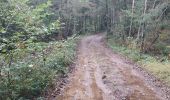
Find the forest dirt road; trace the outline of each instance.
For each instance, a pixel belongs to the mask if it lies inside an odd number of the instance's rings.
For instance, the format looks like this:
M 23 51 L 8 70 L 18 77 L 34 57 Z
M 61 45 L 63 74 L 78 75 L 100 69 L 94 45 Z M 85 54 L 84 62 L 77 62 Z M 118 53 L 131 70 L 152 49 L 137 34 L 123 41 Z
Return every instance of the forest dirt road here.
M 153 82 L 149 82 L 150 78 L 145 77 L 139 70 L 135 69 L 133 64 L 128 63 L 128 61 L 117 54 L 112 52 L 112 50 L 111 50 L 105 46 L 103 39 L 104 35 L 91 35 L 93 36 L 88 36 L 82 39 L 80 42 L 78 53 L 77 62 L 76 60 L 75 70 L 70 77 L 70 82 L 69 83 L 65 88 L 62 94 L 63 95 L 58 96 L 54 99 L 61 100 L 168 100 L 166 95 L 158 88 L 155 88 L 154 84 L 151 83 Z

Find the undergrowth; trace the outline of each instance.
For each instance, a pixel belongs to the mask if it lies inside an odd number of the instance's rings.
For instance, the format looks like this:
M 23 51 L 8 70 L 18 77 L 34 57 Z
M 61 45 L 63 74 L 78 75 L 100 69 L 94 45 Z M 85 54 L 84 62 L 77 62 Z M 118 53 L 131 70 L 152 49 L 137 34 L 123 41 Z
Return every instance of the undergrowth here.
M 68 38 L 68 40 L 55 42 L 46 43 L 42 43 L 41 47 L 45 48 L 43 50 L 44 54 L 40 53 L 40 51 L 33 49 L 36 45 L 40 46 L 38 45 L 40 44 L 29 45 L 28 48 L 30 45 L 31 50 L 26 51 L 20 51 L 20 52 L 16 61 L 12 63 L 10 68 L 8 68 L 4 61 L 4 57 L 0 55 L 0 61 L 5 63 L 1 63 L 2 67 L 1 66 L 0 87 L 0 100 L 23 100 L 42 99 L 40 96 L 44 92 L 46 91 L 48 87 L 53 85 L 53 81 L 58 75 L 65 74 L 68 72 L 68 68 L 69 64 L 71 64 L 74 58 L 76 46 L 76 42 L 79 38 L 75 38 L 71 37 L 72 38 Z
M 139 63 L 143 68 L 150 72 L 158 78 L 166 83 L 170 86 L 170 63 L 167 59 L 166 61 L 166 57 L 164 58 L 165 60 L 163 61 L 158 60 L 154 57 L 151 56 L 147 54 L 141 54 L 140 51 L 139 51 L 135 49 L 129 49 L 128 47 L 122 46 L 118 43 L 116 42 L 115 41 L 113 38 L 109 38 L 107 43 L 109 47 L 110 47 L 114 50 L 113 51 L 117 52 L 126 56 L 135 62 Z

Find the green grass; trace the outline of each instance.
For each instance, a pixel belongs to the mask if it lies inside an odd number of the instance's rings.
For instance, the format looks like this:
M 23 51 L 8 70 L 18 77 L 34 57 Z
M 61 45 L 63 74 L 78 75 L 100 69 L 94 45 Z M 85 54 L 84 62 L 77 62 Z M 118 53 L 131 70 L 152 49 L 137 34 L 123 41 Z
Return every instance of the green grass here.
M 126 56 L 135 62 L 138 63 L 145 69 L 149 72 L 156 76 L 158 78 L 166 83 L 168 84 L 166 85 L 170 85 L 170 62 L 166 60 L 167 61 L 161 62 L 159 61 L 155 58 L 149 55 L 145 54 L 141 54 L 141 55 L 140 57 L 140 52 L 138 50 L 132 49 L 126 48 L 128 47 L 121 46 L 114 41 L 114 39 L 110 38 L 107 43 L 109 47 L 111 47 L 113 50 L 114 51 Z

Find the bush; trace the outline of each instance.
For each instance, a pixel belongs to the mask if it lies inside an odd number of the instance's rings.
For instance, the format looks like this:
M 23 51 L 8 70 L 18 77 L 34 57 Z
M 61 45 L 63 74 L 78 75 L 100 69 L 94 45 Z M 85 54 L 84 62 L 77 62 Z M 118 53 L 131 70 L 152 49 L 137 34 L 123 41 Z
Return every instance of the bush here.
M 44 48 L 44 56 L 42 53 L 40 49 L 35 50 L 36 47 L 41 45 L 39 44 L 30 45 L 30 48 L 33 48 L 27 51 L 19 52 L 12 55 L 19 56 L 20 59 L 14 60 L 16 61 L 12 63 L 10 69 L 7 64 L 4 64 L 1 70 L 0 91 L 0 98 L 1 100 L 14 99 L 20 99 L 20 100 L 38 98 L 51 84 L 52 86 L 52 82 L 56 75 L 61 74 L 66 74 L 68 71 L 68 65 L 73 61 L 75 53 L 76 41 L 78 39 L 69 38 L 68 40 L 63 42 L 63 41 L 47 43 L 40 44 L 42 45 L 40 46 Z M 1 57 L 3 58 L 3 56 L 0 56 Z M 20 56 L 23 55 L 25 56 Z
M 159 53 L 164 56 L 168 56 L 169 52 L 170 52 L 170 48 L 168 48 L 166 44 L 161 42 L 157 43 L 154 45 L 154 47 L 157 52 L 158 53 Z

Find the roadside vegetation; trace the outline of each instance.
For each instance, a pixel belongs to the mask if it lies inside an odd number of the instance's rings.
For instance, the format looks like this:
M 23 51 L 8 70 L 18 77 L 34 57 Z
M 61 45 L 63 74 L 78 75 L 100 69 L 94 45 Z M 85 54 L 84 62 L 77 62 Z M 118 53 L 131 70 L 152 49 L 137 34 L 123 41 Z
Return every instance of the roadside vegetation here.
M 28 50 L 23 49 L 19 50 L 16 50 L 8 56 L 4 55 L 0 57 L 1 65 L 0 89 L 1 89 L 0 94 L 0 96 L 1 100 L 16 99 L 20 99 L 21 100 L 37 98 L 47 91 L 49 87 L 53 87 L 53 83 L 55 79 L 59 78 L 64 75 L 68 73 L 69 69 L 69 65 L 72 64 L 75 56 L 76 48 L 76 41 L 79 39 L 77 38 L 70 37 L 67 41 L 63 41 L 44 43 L 40 46 L 44 48 L 38 48 L 40 44 L 35 43 L 35 44 L 28 46 L 32 48 Z
M 4 100 L 17 99 L 23 100 L 24 99 L 31 99 L 39 97 L 48 87 L 52 85 L 52 82 L 55 76 L 66 74 L 68 70 L 68 66 L 72 63 L 74 57 L 77 38 L 78 35 L 85 35 L 93 33 L 107 33 L 107 36 L 110 46 L 115 50 L 129 56 L 132 59 L 137 62 L 141 62 L 146 65 L 145 68 L 161 79 L 170 83 L 169 58 L 170 60 L 170 43 L 169 39 L 170 35 L 170 4 L 169 0 L 0 0 L 0 99 Z
M 116 11 L 116 13 L 119 13 L 119 16 L 117 16 L 115 21 L 116 21 L 113 27 L 111 27 L 112 30 L 108 36 L 108 44 L 114 51 L 119 52 L 124 55 L 136 62 L 142 64 L 144 68 L 169 85 L 170 85 L 170 59 L 169 36 L 170 28 L 169 24 L 170 20 L 170 2 L 167 0 L 130 0 L 124 0 L 125 2 L 121 1 L 117 1 L 115 2 L 118 6 L 115 5 Z M 122 6 L 119 5 L 121 4 Z
M 166 83 L 168 85 L 170 85 L 170 61 L 166 59 L 167 60 L 161 61 L 155 57 L 148 54 L 141 54 L 139 50 L 133 49 L 131 49 L 125 46 L 120 46 L 120 44 L 116 44 L 118 43 L 112 38 L 110 38 L 107 43 L 109 47 L 111 47 L 113 51 L 118 53 L 119 54 L 123 55 L 127 57 L 127 59 L 131 59 L 134 62 L 138 64 L 147 71 L 151 73 L 151 74 L 155 76 L 159 79 Z
M 69 65 L 73 63 L 74 58 L 76 50 L 76 43 L 79 38 L 71 32 L 66 32 L 67 28 L 61 20 L 62 20 L 60 16 L 57 12 L 53 12 L 54 8 L 55 1 L 47 0 L 1 0 L 0 3 L 0 100 L 12 100 L 41 99 L 40 97 L 49 89 L 47 88 L 53 87 L 53 81 L 68 73 Z M 66 35 L 62 34 L 64 33 L 69 33 Z

